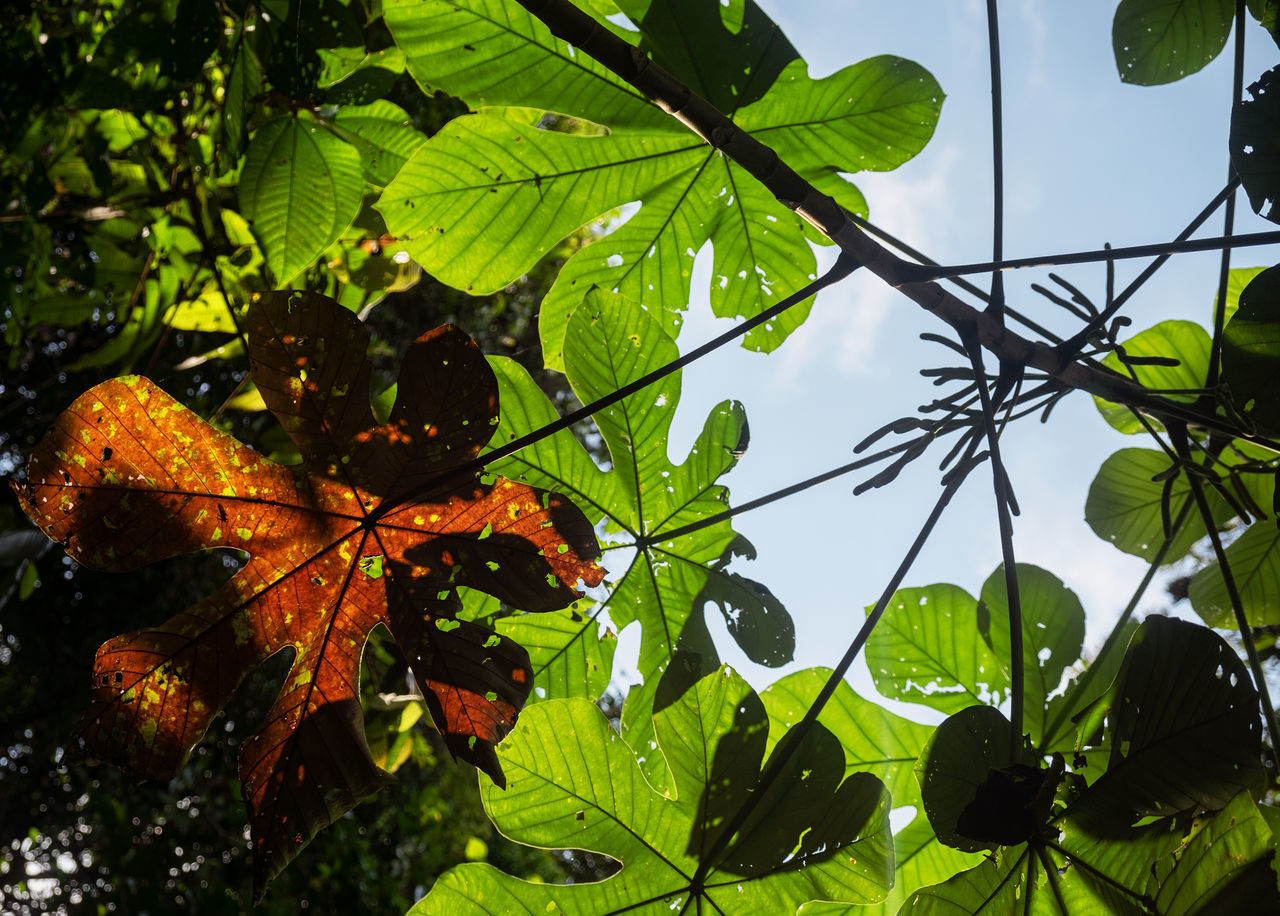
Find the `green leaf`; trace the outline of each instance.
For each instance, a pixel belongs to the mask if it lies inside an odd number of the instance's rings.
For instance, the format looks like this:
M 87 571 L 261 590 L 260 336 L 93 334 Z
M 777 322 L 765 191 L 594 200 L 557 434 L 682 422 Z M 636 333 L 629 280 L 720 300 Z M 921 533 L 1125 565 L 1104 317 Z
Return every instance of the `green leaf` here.
M 1082 650 L 1085 632 L 1084 610 L 1077 596 L 1050 572 L 1030 564 L 1017 564 L 1017 571 L 1022 623 L 1024 678 L 1024 730 L 1031 735 L 1033 745 L 1040 747 L 1045 736 L 1046 710 L 1049 697 L 1059 686 L 1067 666 L 1076 662 Z M 1009 635 L 1008 598 L 1004 569 L 1001 565 L 984 583 L 981 594 L 990 622 L 991 649 L 1007 670 L 1011 651 Z
M 974 801 L 978 789 L 986 780 L 991 770 L 1008 766 L 1013 761 L 1014 751 L 1010 744 L 1010 723 L 999 710 L 990 706 L 972 706 L 951 716 L 936 729 L 916 764 L 916 771 L 921 787 L 921 796 L 928 819 L 940 841 L 948 846 L 969 852 L 995 848 L 997 844 L 975 839 L 960 832 L 961 816 Z
M 1069 682 L 1063 693 L 1052 698 L 1048 703 L 1043 736 L 1037 748 L 1042 755 L 1056 752 L 1065 753 L 1072 747 L 1077 747 L 1088 743 L 1083 736 L 1076 738 L 1077 730 L 1075 720 L 1109 691 L 1123 661 L 1124 653 L 1115 649 L 1126 647 L 1139 625 L 1131 619 L 1114 638 L 1116 647 L 1084 666 L 1084 670 Z
M 1268 33 L 1275 42 L 1280 46 L 1280 5 L 1274 0 L 1246 0 L 1248 11 Z
M 406 54 L 408 72 L 427 89 L 441 89 L 465 101 L 474 111 L 486 107 L 521 106 L 570 114 L 603 124 L 665 128 L 669 116 L 647 102 L 642 95 L 588 55 L 570 49 L 566 43 L 554 37 L 542 22 L 521 7 L 499 0 L 383 0 L 384 19 L 397 44 Z
M 922 588 L 900 589 L 893 597 L 883 617 L 866 643 L 866 658 L 877 690 L 890 699 L 921 703 L 949 715 L 992 698 L 997 702 L 1009 688 L 1008 675 L 986 640 L 988 621 L 977 601 L 957 585 L 939 584 Z
M 879 904 L 857 907 L 857 912 L 869 916 L 894 914 L 907 895 L 923 885 L 935 883 L 974 863 L 974 857 L 939 843 L 923 811 L 918 780 L 913 768 L 934 729 L 901 717 L 856 693 L 848 683 L 841 681 L 817 720 L 838 739 L 844 750 L 846 775 L 866 771 L 878 777 L 889 790 L 894 810 L 915 808 L 915 818 L 894 835 L 895 863 L 894 885 L 887 899 Z M 770 719 L 769 752 L 787 731 L 803 717 L 832 673 L 829 669 L 811 668 L 791 674 L 770 686 L 760 696 Z M 813 904 L 801 908 L 804 916 L 829 916 L 846 911 L 845 904 Z
M 1280 195 L 1280 101 L 1280 66 L 1266 72 L 1253 84 L 1248 87 L 1248 97 L 1241 100 L 1233 109 L 1230 137 L 1230 146 L 1232 162 L 1248 194 L 1252 208 L 1260 215 L 1273 222 L 1280 222 L 1280 212 L 1275 209 L 1275 202 Z
M 1280 385 L 1276 382 L 1280 375 L 1280 267 L 1273 267 L 1258 274 L 1241 293 L 1238 308 L 1224 329 L 1222 360 L 1222 379 L 1228 385 L 1236 406 L 1246 411 L 1250 418 L 1270 429 L 1280 429 Z
M 1234 650 L 1210 629 L 1172 618 L 1153 616 L 1144 621 L 1133 638 L 1116 681 L 1108 697 L 1109 758 L 1106 770 L 1068 812 L 1092 829 L 1130 825 L 1140 817 L 1170 815 L 1197 808 L 1221 809 L 1242 789 L 1259 789 L 1267 777 L 1260 759 L 1261 725 L 1257 696 L 1246 669 Z
M 796 751 L 798 758 L 768 790 L 727 850 L 712 860 L 702 858 L 725 829 L 727 819 L 750 797 L 763 758 L 767 721 L 760 701 L 736 674 L 721 668 L 656 716 L 657 749 L 667 757 L 675 780 L 670 796 L 656 793 L 645 780 L 634 750 L 614 733 L 599 710 L 585 700 L 552 701 L 529 707 L 498 753 L 512 786 L 504 792 L 482 779 L 485 810 L 505 835 L 529 845 L 599 851 L 623 862 L 620 872 L 602 881 L 568 886 L 521 881 L 486 865 L 462 865 L 449 870 L 412 914 L 462 914 L 656 912 L 684 909 L 688 912 L 788 912 L 812 898 L 873 902 L 885 897 L 892 865 L 887 822 L 888 798 L 880 781 L 867 774 L 844 775 L 838 742 L 819 730 Z M 696 887 L 690 879 L 703 866 L 705 881 Z
M 279 284 L 285 285 L 311 264 L 350 226 L 358 213 L 364 188 L 359 151 L 301 112 L 297 117 L 283 116 L 267 123 L 254 134 L 246 155 L 239 191 L 241 210 L 250 221 L 264 249 L 267 261 Z
M 1103 361 L 1104 365 L 1123 374 L 1129 374 L 1145 387 L 1152 389 L 1197 389 L 1203 386 L 1206 376 L 1211 341 L 1207 332 L 1199 325 L 1191 321 L 1170 320 L 1138 333 L 1123 343 L 1124 350 L 1129 356 L 1144 357 L 1156 356 L 1176 359 L 1180 362 L 1176 366 L 1142 365 L 1126 368 L 1116 353 L 1108 354 Z M 1124 434 L 1144 432 L 1145 428 L 1128 408 L 1095 397 L 1095 404 L 1108 423 Z M 1167 394 L 1171 400 L 1189 403 L 1195 400 L 1195 394 Z M 1148 420 L 1155 429 L 1163 428 L 1157 421 Z
M 1163 483 L 1152 478 L 1169 470 L 1173 463 L 1165 453 L 1151 449 L 1125 448 L 1107 457 L 1090 487 L 1085 508 L 1085 519 L 1099 537 L 1112 543 L 1122 551 L 1153 561 L 1165 539 L 1164 518 L 1162 511 Z M 1165 555 L 1165 563 L 1173 563 L 1185 556 L 1195 542 L 1208 534 L 1198 513 L 1192 513 L 1183 524 Z M 1179 474 L 1169 493 L 1168 516 L 1171 522 L 1177 516 L 1184 501 L 1190 497 L 1190 489 L 1185 474 Z M 1206 486 L 1206 493 L 1214 519 L 1221 526 L 1235 514 L 1213 488 Z
M 317 87 L 328 88 L 340 83 L 359 71 L 371 68 L 383 70 L 393 74 L 404 73 L 405 61 L 403 53 L 399 48 L 393 47 L 371 52 L 366 50 L 364 44 L 346 47 L 318 48 L 317 52 L 321 65 L 321 69 L 317 82 Z
M 531 268 L 560 238 L 632 201 L 642 205 L 624 224 L 571 256 L 542 305 L 540 329 L 547 366 L 560 369 L 568 319 L 593 284 L 666 309 L 663 324 L 673 335 L 688 296 L 693 257 L 710 240 L 715 254 L 711 287 L 712 310 L 720 317 L 753 316 L 807 284 L 817 268 L 802 222 L 744 171 L 588 58 L 553 37 L 540 22 L 491 0 L 413 3 L 396 0 L 386 6 L 386 19 L 417 80 L 461 97 L 480 113 L 455 120 L 415 154 L 378 203 L 390 230 L 431 273 L 452 285 L 479 293 L 497 290 Z M 693 21 L 715 25 L 698 43 L 697 62 L 669 50 L 664 59 L 678 75 L 725 104 L 725 113 L 774 148 L 801 175 L 865 214 L 863 199 L 838 173 L 893 168 L 917 154 L 933 133 L 943 94 L 931 76 L 916 64 L 896 57 L 875 57 L 815 82 L 756 5 L 746 4 L 742 29 L 736 34 L 723 27 L 715 0 L 625 5 L 634 20 L 641 10 L 642 44 L 659 43 Z M 486 106 L 524 106 L 591 121 L 608 129 L 595 136 L 570 135 L 482 109 Z M 772 351 L 805 318 L 807 303 L 747 335 L 744 347 Z
M 954 876 L 945 882 L 916 892 L 899 911 L 900 916 L 1011 916 L 1024 911 L 1023 900 L 1030 897 L 1028 883 L 1036 889 L 1036 897 L 1048 889 L 1040 886 L 1044 875 L 1026 846 L 1022 846 L 986 860 L 982 864 Z
M 1070 816 L 1062 822 L 1061 848 L 1069 854 L 1068 870 L 1103 895 L 1100 907 L 1072 912 L 1094 912 L 1182 914 L 1249 914 L 1275 911 L 1280 904 L 1270 863 L 1273 857 L 1273 841 L 1264 816 L 1254 804 L 1248 792 L 1238 793 L 1223 810 L 1196 819 L 1191 824 L 1167 817 L 1137 828 L 1091 833 Z M 1087 863 L 1087 867 L 1073 868 L 1072 862 Z
M 1280 910 L 1280 901 L 1268 860 L 1275 856 L 1272 833 L 1248 791 L 1237 794 L 1226 807 L 1200 824 L 1198 830 L 1177 849 L 1171 851 L 1156 863 L 1154 881 L 1158 882 L 1159 892 L 1155 896 L 1157 911 L 1168 916 L 1187 916 L 1194 913 L 1273 912 Z
M 534 675 L 534 698 L 548 697 L 559 698 L 582 697 L 594 700 L 603 694 L 608 686 L 617 639 L 613 632 L 605 631 L 597 636 L 578 611 L 566 610 L 541 614 L 526 614 L 501 618 L 495 624 L 496 631 L 520 644 L 528 651 Z
M 247 123 L 252 102 L 261 92 L 262 79 L 259 67 L 242 32 L 238 37 L 235 57 L 230 70 L 221 113 L 221 120 L 224 142 L 222 161 L 234 163 L 244 151 Z
M 1230 0 L 1121 0 L 1117 7 L 1113 24 L 1112 41 L 1116 64 L 1122 81 L 1147 86 L 1173 82 L 1201 69 L 1220 53 L 1230 32 L 1235 6 Z
M 745 416 L 741 405 L 725 401 L 712 411 L 684 463 L 673 464 L 666 453 L 669 431 L 680 396 L 680 375 L 676 372 L 593 417 L 611 457 L 611 470 L 601 470 L 568 430 L 541 440 L 490 466 L 491 470 L 570 495 L 591 520 L 617 536 L 604 561 L 611 571 L 612 592 L 602 599 L 612 623 L 620 630 L 637 620 L 642 628 L 638 669 L 644 683 L 631 689 L 622 714 L 623 734 L 633 746 L 642 747 L 652 734 L 652 713 L 674 701 L 700 677 L 717 669 L 720 660 L 704 619 L 704 606 L 717 605 L 732 636 L 755 663 L 776 666 L 791 660 L 795 629 L 785 609 L 765 587 L 727 570 L 733 555 L 752 556 L 750 545 L 725 520 L 674 539 L 663 536 L 667 532 L 725 511 L 728 492 L 716 482 L 735 465 L 747 442 Z M 597 399 L 677 357 L 677 348 L 643 307 L 623 297 L 595 290 L 572 320 L 566 363 L 567 378 L 583 404 Z M 523 368 L 508 359 L 490 358 L 500 386 L 501 422 L 493 447 L 519 437 L 558 418 L 554 408 Z M 663 779 L 661 757 L 648 757 L 649 777 L 659 784 Z M 585 638 L 594 638 L 594 619 L 584 621 Z
M 1225 552 L 1249 625 L 1259 627 L 1280 624 L 1280 531 L 1274 521 L 1266 520 L 1250 525 L 1240 537 L 1226 547 Z M 1220 565 L 1214 562 L 1197 572 L 1192 580 L 1189 595 L 1193 607 L 1209 627 L 1237 629 L 1237 624 Z
M 366 105 L 342 107 L 334 118 L 333 127 L 336 134 L 359 150 L 365 173 L 370 181 L 377 185 L 385 185 L 393 179 L 410 155 L 428 139 L 415 128 L 410 117 L 404 110 L 389 102 L 379 100 Z

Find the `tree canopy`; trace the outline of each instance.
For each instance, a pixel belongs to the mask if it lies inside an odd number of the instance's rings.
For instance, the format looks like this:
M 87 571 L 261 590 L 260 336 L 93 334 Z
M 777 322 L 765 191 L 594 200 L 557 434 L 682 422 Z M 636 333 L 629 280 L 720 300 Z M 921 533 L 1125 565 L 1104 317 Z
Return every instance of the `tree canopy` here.
M 1250 913 L 1280 909 L 1272 668 L 1280 619 L 1280 268 L 1231 269 L 1232 248 L 1280 241 L 1280 233 L 1237 233 L 1235 197 L 1272 222 L 1280 182 L 1274 73 L 1245 74 L 1244 38 L 1280 45 L 1275 3 L 1119 1 L 1111 34 L 1118 78 L 1151 93 L 1208 65 L 1234 36 L 1228 183 L 1188 228 L 1157 227 L 1151 246 L 1004 259 L 999 8 L 986 3 L 991 73 L 991 108 L 994 185 L 990 263 L 941 266 L 876 225 L 858 173 L 896 169 L 927 147 L 945 104 L 928 62 L 880 53 L 819 78 L 755 0 L 69 0 L 8 11 L 0 125 L 5 352 L 0 463 L 13 495 L 0 511 L 0 822 L 6 825 L 0 897 L 7 909 L 230 912 L 332 908 L 425 913 L 794 911 L 804 913 Z M 936 399 L 878 429 L 852 432 L 853 461 L 745 502 L 730 499 L 729 476 L 751 442 L 744 405 L 715 404 L 687 449 L 672 442 L 684 368 L 729 343 L 769 359 L 806 320 L 816 295 L 860 271 L 928 312 L 950 365 L 917 367 L 940 386 Z M 755 684 L 721 661 L 737 652 L 764 669 L 789 665 L 801 614 L 734 563 L 756 554 L 735 516 L 856 471 L 855 493 L 888 486 L 925 454 L 941 472 L 914 545 L 880 583 L 847 583 L 862 617 L 833 643 L 830 664 Z M 1011 520 L 1020 510 L 1004 432 L 1086 392 L 1115 431 L 1145 438 L 1101 463 L 1082 512 L 1096 534 L 1149 568 L 1097 653 L 1086 653 L 1086 607 L 1053 571 L 1019 561 Z M 979 588 L 910 582 L 912 564 L 960 489 L 986 480 L 1003 560 Z M 1169 256 L 1220 250 L 1216 300 L 1201 323 L 1171 319 L 1134 331 L 1125 309 Z M 1006 268 L 1104 264 L 1106 289 L 1093 297 L 1052 272 L 1035 294 L 1070 321 L 1069 334 L 1050 332 L 1004 284 Z M 1175 565 L 1194 616 L 1135 615 L 1148 585 Z M 733 328 L 704 344 L 676 336 L 701 295 Z M 845 677 L 863 656 L 879 696 L 860 695 Z M 1117 292 L 1115 263 L 1136 257 L 1151 266 Z M 1220 238 L 1187 241 L 1211 216 L 1223 219 Z M 622 630 L 638 636 L 634 662 L 615 653 Z M 709 261 L 710 286 L 695 287 L 697 258 Z

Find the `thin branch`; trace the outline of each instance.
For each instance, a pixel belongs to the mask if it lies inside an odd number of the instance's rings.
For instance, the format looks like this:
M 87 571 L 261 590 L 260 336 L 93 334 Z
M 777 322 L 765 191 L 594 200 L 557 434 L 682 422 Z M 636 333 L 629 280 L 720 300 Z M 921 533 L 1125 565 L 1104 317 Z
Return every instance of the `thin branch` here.
M 1273 744 L 1280 740 L 1280 732 L 1266 679 L 1230 563 L 1226 555 L 1201 482 L 1197 474 L 1188 472 L 1186 476 L 1198 511 L 1207 529 L 1213 550 L 1246 652 L 1247 657 L 1256 688 L 1259 694 L 1266 722 Z M 1168 430 L 1175 449 L 1184 462 L 1189 464 L 1191 460 L 1188 438 L 1184 427 L 1170 426 Z
M 719 110 L 649 58 L 647 53 L 619 38 L 567 0 L 518 0 L 521 6 L 544 23 L 552 33 L 602 64 L 761 182 L 778 199 L 838 245 L 854 264 L 862 265 L 950 326 L 977 325 L 979 342 L 1003 362 L 1037 368 L 1056 376 L 1065 386 L 1087 391 L 1103 399 L 1212 428 L 1222 423 L 1208 414 L 1150 395 L 1124 377 L 1079 363 L 1050 346 L 1029 341 L 963 302 L 934 282 L 921 279 L 920 266 L 900 259 L 860 230 L 833 198 L 821 193 L 781 160 L 775 151 L 738 127 Z
M 661 367 L 543 426 L 477 457 L 415 488 L 399 498 L 386 500 L 378 507 L 368 514 L 366 524 L 373 525 L 388 513 L 435 490 L 445 483 L 477 474 L 487 465 L 514 454 L 527 447 L 569 427 L 622 400 L 745 334 L 753 328 L 772 320 L 790 308 L 849 275 L 859 265 L 851 258 L 842 254 L 828 272 L 775 305 Z
M 947 279 L 995 270 L 1002 271 L 1018 269 L 1105 262 L 1112 259 L 1134 259 L 1155 256 L 1261 246 L 1280 243 L 1280 230 L 1238 235 L 1228 235 L 1190 240 L 1182 240 L 1116 248 L 1106 248 L 1080 252 L 1069 252 L 1038 256 L 958 265 L 943 265 L 929 269 L 915 268 L 919 273 L 919 279 Z M 1230 204 L 1234 196 L 1228 195 L 1226 200 Z
M 1217 297 L 1214 312 L 1213 331 L 1206 378 L 1206 388 L 1214 388 L 1218 381 L 1225 321 L 1226 299 L 1230 270 L 1230 248 L 1224 247 L 1222 251 Z M 1233 62 L 1233 77 L 1231 107 L 1233 111 L 1240 103 L 1243 92 L 1243 75 L 1245 44 L 1245 0 L 1237 0 L 1234 25 L 1235 35 Z M 1230 237 L 1233 233 L 1236 195 L 1232 194 L 1226 201 L 1223 236 Z M 1228 181 L 1237 175 L 1233 163 L 1228 157 Z
M 993 228 L 992 261 L 998 263 L 1003 261 L 1003 199 L 1002 95 L 997 0 L 987 0 L 986 8 L 987 16 L 991 88 L 993 185 Z M 1003 321 L 1004 297 L 1003 272 L 999 269 L 992 269 L 991 297 L 986 312 L 994 319 Z
M 975 377 L 979 379 L 978 392 L 981 402 L 983 424 L 989 453 L 998 522 L 1008 607 L 1011 695 L 1010 726 L 1010 745 L 1014 758 L 1010 763 L 1021 762 L 1024 743 L 1023 735 L 1025 683 L 1022 618 L 1011 514 L 1012 493 L 1006 470 L 1001 458 L 994 406 L 984 376 L 982 352 L 971 329 L 965 329 L 960 335 L 968 350 Z
M 918 556 L 932 534 L 945 509 L 961 486 L 973 465 L 969 465 L 964 472 L 950 475 L 933 509 L 844 655 L 810 705 L 804 717 L 784 734 L 766 763 L 753 791 L 744 804 L 740 806 L 702 858 L 693 882 L 699 886 L 729 844 L 732 838 L 752 814 L 795 753 L 858 655 Z

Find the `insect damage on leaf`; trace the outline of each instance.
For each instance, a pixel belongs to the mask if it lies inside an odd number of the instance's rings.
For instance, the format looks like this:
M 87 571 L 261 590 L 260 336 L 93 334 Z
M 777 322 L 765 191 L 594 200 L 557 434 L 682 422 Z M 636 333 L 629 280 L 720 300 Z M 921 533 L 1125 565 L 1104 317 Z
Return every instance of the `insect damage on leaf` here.
M 494 376 L 473 341 L 450 326 L 419 337 L 406 354 L 389 422 L 378 425 L 369 409 L 368 333 L 353 315 L 322 295 L 281 292 L 261 296 L 245 317 L 252 380 L 303 455 L 302 465 L 282 467 L 212 427 L 148 380 L 137 376 L 108 380 L 77 398 L 33 451 L 19 497 L 27 513 L 78 562 L 93 569 L 123 571 L 189 552 L 224 546 L 248 552 L 248 561 L 223 587 L 160 625 L 110 639 L 96 654 L 91 704 L 77 728 L 84 755 L 118 764 L 144 777 L 172 778 L 243 677 L 273 654 L 292 648 L 292 667 L 266 721 L 240 750 L 240 774 L 252 821 L 257 895 L 313 835 L 384 783 L 365 742 L 358 688 L 362 649 L 374 625 L 386 624 L 406 655 L 449 750 L 503 782 L 494 746 L 510 728 L 533 683 L 526 653 L 517 643 L 454 617 L 461 606 L 456 588 L 465 584 L 529 612 L 562 608 L 577 598 L 576 583 L 599 584 L 604 574 L 591 525 L 578 509 L 559 495 L 497 476 L 482 476 L 474 461 L 496 427 L 499 401 Z

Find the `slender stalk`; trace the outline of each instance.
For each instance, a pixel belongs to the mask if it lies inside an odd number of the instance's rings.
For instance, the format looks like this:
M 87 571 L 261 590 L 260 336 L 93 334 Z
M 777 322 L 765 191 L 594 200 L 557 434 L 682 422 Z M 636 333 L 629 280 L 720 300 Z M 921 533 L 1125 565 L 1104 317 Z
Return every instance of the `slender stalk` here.
M 1221 256 L 1217 300 L 1215 305 L 1213 332 L 1206 379 L 1206 388 L 1212 389 L 1216 386 L 1219 376 L 1223 334 L 1225 323 L 1226 299 L 1230 268 L 1230 247 L 1223 247 Z M 1234 25 L 1235 35 L 1233 62 L 1232 109 L 1239 104 L 1243 93 L 1243 75 L 1245 44 L 1245 0 L 1237 0 Z M 1223 236 L 1230 238 L 1233 231 L 1236 195 L 1232 193 L 1225 205 Z M 1235 177 L 1234 164 L 1228 159 L 1228 181 Z
M 1134 259 L 1155 256 L 1167 257 L 1176 254 L 1280 244 L 1280 230 L 1247 234 L 1218 236 L 1191 240 L 1187 239 L 1151 244 L 1034 256 L 1021 258 L 956 265 L 939 265 L 935 267 L 917 267 L 919 279 L 950 279 L 994 270 L 1005 271 L 1019 269 L 1106 262 L 1112 259 Z M 1228 195 L 1227 201 L 1234 199 Z
M 987 16 L 991 90 L 992 151 L 993 173 L 993 227 L 992 260 L 996 264 L 1003 260 L 1003 154 L 1002 131 L 1002 93 L 997 0 L 987 0 L 986 9 Z M 996 320 L 1003 321 L 1004 297 L 1003 272 L 993 268 L 990 301 L 985 312 Z
M 1273 744 L 1280 740 L 1280 732 L 1265 676 L 1234 576 L 1219 535 L 1199 475 L 1187 472 L 1186 476 L 1198 511 L 1208 531 L 1215 558 L 1218 563 L 1241 637 L 1254 681 L 1259 694 L 1266 722 Z M 1185 428 L 1179 427 L 1169 427 L 1170 437 L 1179 456 L 1187 463 L 1191 460 L 1190 450 Z
M 751 815 L 797 750 L 870 636 L 911 567 L 932 534 L 945 509 L 964 481 L 966 474 L 960 473 L 948 479 L 936 503 L 907 552 L 845 653 L 809 707 L 804 717 L 784 734 L 765 765 L 753 791 L 744 804 L 740 806 L 702 858 L 693 880 L 694 886 L 701 887 L 708 871 L 713 867 L 733 837 Z M 966 460 L 972 456 L 975 447 L 971 444 Z
M 1010 746 L 1015 756 L 1014 762 L 1020 762 L 1023 748 L 1025 680 L 1022 619 L 1011 515 L 1011 487 L 1000 455 L 997 423 L 989 389 L 983 380 L 978 386 L 984 430 L 989 453 L 1001 545 L 1007 599 L 1010 648 L 1011 707 L 1010 712 Z M 971 330 L 961 332 L 961 338 L 968 349 L 975 378 L 984 379 L 982 351 Z
M 647 53 L 611 33 L 568 0 L 516 0 L 522 7 L 542 21 L 553 34 L 595 59 L 761 182 L 776 198 L 837 244 L 845 255 L 954 328 L 976 324 L 979 341 L 1002 361 L 1047 371 L 1066 386 L 1087 391 L 1105 399 L 1161 415 L 1180 417 L 1198 425 L 1215 424 L 1213 417 L 1198 410 L 1189 418 L 1186 406 L 1151 396 L 1130 381 L 1078 361 L 1054 347 L 1026 340 L 922 275 L 920 266 L 898 258 L 859 229 L 832 197 L 822 194 L 782 161 L 775 151 L 738 127 L 706 100 L 650 59 Z

